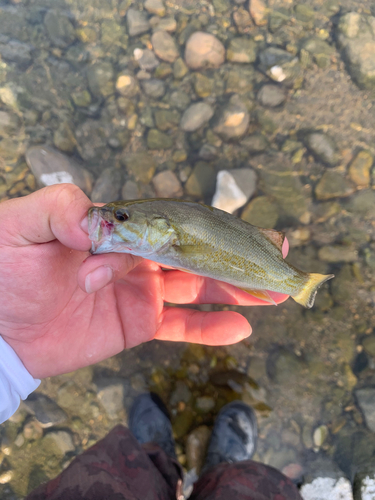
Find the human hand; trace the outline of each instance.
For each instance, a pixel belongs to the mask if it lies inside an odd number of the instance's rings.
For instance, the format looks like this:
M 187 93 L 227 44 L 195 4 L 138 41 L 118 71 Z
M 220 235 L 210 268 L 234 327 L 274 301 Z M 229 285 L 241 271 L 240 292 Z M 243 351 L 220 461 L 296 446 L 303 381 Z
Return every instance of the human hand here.
M 244 305 L 257 305 L 265 303 L 230 285 L 175 270 L 166 272 L 156 263 L 126 254 L 108 254 L 89 256 L 91 244 L 87 231 L 87 211 L 93 205 L 80 189 L 69 183 L 44 188 L 26 197 L 9 200 L 0 204 L 0 334 L 15 351 L 34 378 L 41 378 L 68 372 L 100 361 L 116 354 L 123 350 L 153 339 L 194 342 L 210 345 L 223 345 L 237 342 L 250 335 L 251 327 L 243 316 L 233 311 L 205 312 L 190 309 L 164 306 L 165 301 L 179 304 L 220 303 Z M 276 303 L 283 302 L 288 296 L 270 292 Z M 286 242 L 283 249 L 284 257 L 289 249 Z

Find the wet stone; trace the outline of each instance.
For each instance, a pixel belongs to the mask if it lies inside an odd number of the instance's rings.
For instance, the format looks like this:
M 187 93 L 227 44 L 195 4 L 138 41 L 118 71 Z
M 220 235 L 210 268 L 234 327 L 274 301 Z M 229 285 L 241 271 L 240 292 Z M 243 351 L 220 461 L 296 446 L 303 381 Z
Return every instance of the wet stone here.
M 191 100 L 189 96 L 186 92 L 180 90 L 176 90 L 171 94 L 170 99 L 170 105 L 182 111 L 186 110 L 186 109 L 189 105 Z
M 28 398 L 23 403 L 26 408 L 35 418 L 43 428 L 46 428 L 61 424 L 66 421 L 67 415 L 55 402 L 48 397 L 43 394 L 35 392 L 30 394 Z
M 170 34 L 165 31 L 160 30 L 154 33 L 151 38 L 151 42 L 156 55 L 164 61 L 172 63 L 179 57 L 179 52 L 174 39 Z
M 43 435 L 43 428 L 41 424 L 35 419 L 31 419 L 24 425 L 23 430 L 23 436 L 28 440 L 34 440 L 41 439 Z
M 272 108 L 277 107 L 283 104 L 286 100 L 286 95 L 285 90 L 278 86 L 274 85 L 263 85 L 257 95 L 257 98 L 261 105 Z
M 88 68 L 87 73 L 89 87 L 92 93 L 96 97 L 107 97 L 114 93 L 114 85 L 113 81 L 114 77 L 114 72 L 112 64 L 108 62 L 97 62 Z
M 366 388 L 359 389 L 355 391 L 355 395 L 359 406 L 365 418 L 366 424 L 369 429 L 373 432 L 375 432 L 375 387 L 364 387 Z
M 223 170 L 218 173 L 217 177 L 216 190 L 211 205 L 216 208 L 223 210 L 229 213 L 233 213 L 247 202 L 247 197 L 231 174 L 232 173 L 225 170 Z
M 370 183 L 370 173 L 371 169 L 374 159 L 372 155 L 369 151 L 364 150 L 359 152 L 353 160 L 349 168 L 349 175 L 351 179 L 357 186 L 362 188 L 369 187 Z
M 123 160 L 129 173 L 130 173 L 138 180 L 146 184 L 150 182 L 155 172 L 156 166 L 152 156 L 144 152 L 137 153 L 127 154 L 126 155 Z
M 116 84 L 116 89 L 119 94 L 125 97 L 134 97 L 139 91 L 139 87 L 137 79 L 133 76 L 125 73 L 126 74 L 120 74 L 117 79 Z
M 207 396 L 201 396 L 196 399 L 195 406 L 198 412 L 205 413 L 209 413 L 215 406 L 215 400 L 213 397 Z
M 341 245 L 332 245 L 330 246 L 325 246 L 320 249 L 318 253 L 320 260 L 331 263 L 346 262 L 354 262 L 358 260 L 358 252 L 352 247 L 348 247 Z
M 240 145 L 245 148 L 245 149 L 251 153 L 260 153 L 266 151 L 269 146 L 269 143 L 267 138 L 262 134 L 254 134 L 246 137 L 242 140 L 241 139 Z
M 60 430 L 60 431 L 49 432 L 43 439 L 44 446 L 46 446 L 55 450 L 63 457 L 66 453 L 75 452 L 75 447 L 73 441 L 72 435 L 68 432 Z
M 156 126 L 159 130 L 166 131 L 174 128 L 178 126 L 181 118 L 180 114 L 177 110 L 159 109 L 154 112 L 154 115 Z
M 17 63 L 23 68 L 27 67 L 32 61 L 32 48 L 28 44 L 20 42 L 16 40 L 11 40 L 5 44 L 0 44 L 0 53 L 3 59 L 7 61 L 11 61 Z
M 233 13 L 233 19 L 239 33 L 245 33 L 249 32 L 250 28 L 252 25 L 252 23 L 250 15 L 248 11 L 241 7 Z
M 214 113 L 213 108 L 208 104 L 204 102 L 201 102 L 193 104 L 186 110 L 182 116 L 180 124 L 181 129 L 187 132 L 192 132 L 197 130 L 208 122 L 212 117 Z
M 170 404 L 172 407 L 176 406 L 180 403 L 182 402 L 186 404 L 190 403 L 192 398 L 192 394 L 188 386 L 184 381 L 178 380 L 177 379 L 175 388 L 171 395 L 170 400 Z
M 10 113 L 6 111 L 0 111 L 0 132 L 1 136 L 12 134 L 15 134 L 17 130 L 18 130 L 20 125 L 19 118 L 14 114 Z
M 339 172 L 329 170 L 325 172 L 317 185 L 315 189 L 315 193 L 318 200 L 327 200 L 335 198 L 346 197 L 352 194 L 355 190 L 354 185 L 348 180 Z
M 375 358 L 375 336 L 371 335 L 371 336 L 366 337 L 362 342 L 363 347 L 367 354 L 371 355 L 370 356 Z
M 92 185 L 91 174 L 80 166 L 71 158 L 69 158 L 48 146 L 33 146 L 26 151 L 25 157 L 28 165 L 35 177 L 39 185 L 43 187 L 55 184 L 68 183 L 74 184 L 81 188 L 87 194 L 91 193 Z
M 136 10 L 131 8 L 127 11 L 126 18 L 128 32 L 130 36 L 135 36 L 140 35 L 146 32 L 150 29 L 150 25 L 145 12 Z
M 188 195 L 202 199 L 213 194 L 215 187 L 215 175 L 214 168 L 210 165 L 204 162 L 197 162 L 193 170 L 186 183 L 185 188 Z
M 136 48 L 134 51 L 134 57 L 138 63 L 141 69 L 147 71 L 151 71 L 155 69 L 159 64 L 159 62 L 155 55 L 153 51 L 148 49 L 142 49 Z
M 375 496 L 375 484 L 374 463 L 370 461 L 367 465 L 363 467 L 358 471 L 356 473 L 354 478 L 353 485 L 354 500 L 372 500 Z
M 54 132 L 53 141 L 54 145 L 61 151 L 71 153 L 75 150 L 77 142 L 74 136 L 74 134 L 70 126 L 67 122 L 64 122 L 59 125 L 58 129 Z
M 259 57 L 259 69 L 272 79 L 272 80 L 290 87 L 298 88 L 301 84 L 303 80 L 303 77 L 300 65 L 298 59 L 288 52 L 282 49 L 275 47 L 269 47 L 260 52 Z
M 332 54 L 335 52 L 334 48 L 325 41 L 317 37 L 310 37 L 303 41 L 301 45 L 301 50 L 305 51 L 309 54 L 320 68 L 325 68 L 329 66 Z
M 109 418 L 114 419 L 118 418 L 124 410 L 124 401 L 129 392 L 130 382 L 124 379 L 118 378 L 111 379 L 102 379 L 97 381 L 98 393 L 98 397 Z
M 257 43 L 250 39 L 243 37 L 239 37 L 231 40 L 227 50 L 227 60 L 232 62 L 243 63 L 251 63 L 255 62 L 257 55 Z
M 267 371 L 270 377 L 275 383 L 282 384 L 287 384 L 292 379 L 297 379 L 302 376 L 306 372 L 307 366 L 303 359 L 292 352 L 285 349 L 279 349 L 278 351 L 270 355 L 267 361 Z
M 372 219 L 375 217 L 375 193 L 372 189 L 368 189 L 355 194 L 348 201 L 345 205 L 345 209 L 352 213 L 356 214 Z
M 217 149 L 215 146 L 208 144 L 204 144 L 199 151 L 198 156 L 203 160 L 209 161 L 213 160 L 217 157 L 218 153 Z
M 147 147 L 152 150 L 153 149 L 159 150 L 172 148 L 174 142 L 172 137 L 156 129 L 152 129 L 148 131 L 147 140 Z
M 328 429 L 326 425 L 322 425 L 320 426 L 314 430 L 313 437 L 314 445 L 319 448 L 323 445 L 327 438 L 329 434 L 329 433 Z
M 213 128 L 214 132 L 221 136 L 224 140 L 237 139 L 244 135 L 248 127 L 250 119 L 249 113 L 244 103 L 243 103 L 238 95 L 233 95 L 228 103 L 219 109 L 215 117 L 215 124 Z
M 205 32 L 197 31 L 191 35 L 187 41 L 185 49 L 185 61 L 188 67 L 192 69 L 216 68 L 223 64 L 225 57 L 225 49 L 222 43 L 213 35 Z
M 137 184 L 133 181 L 132 180 L 128 180 L 124 185 L 122 189 L 121 196 L 122 194 L 122 199 L 127 200 L 139 199 L 140 196 L 139 191 Z
M 72 98 L 73 102 L 76 107 L 83 107 L 85 108 L 90 106 L 91 102 L 91 97 L 90 93 L 86 90 L 82 91 L 73 92 L 72 94 Z
M 266 24 L 267 24 L 267 11 L 265 3 L 261 0 L 250 0 L 249 5 L 249 10 L 252 18 L 254 22 L 257 26 L 262 26 Z
M 159 64 L 154 73 L 155 78 L 165 79 L 169 77 L 173 72 L 173 68 L 172 68 L 171 64 L 170 64 L 166 62 L 163 62 Z
M 328 166 L 333 167 L 337 165 L 339 161 L 339 155 L 335 144 L 331 138 L 327 135 L 323 133 L 319 132 L 314 132 L 307 135 L 304 139 L 305 144 L 308 149 L 321 161 Z
M 141 83 L 142 88 L 146 95 L 147 95 L 152 98 L 157 99 L 158 99 L 164 96 L 166 89 L 165 84 L 162 80 L 158 79 L 152 79 L 148 80 L 143 80 Z
M 174 78 L 178 79 L 178 80 L 183 78 L 188 72 L 188 68 L 185 63 L 183 59 L 180 57 L 174 62 L 173 71 Z
M 119 198 L 121 182 L 121 174 L 120 170 L 112 167 L 104 169 L 96 181 L 94 185 L 93 190 L 91 194 L 91 199 L 93 203 L 101 202 L 106 203 L 118 200 Z
M 208 446 L 211 433 L 210 429 L 206 426 L 200 426 L 192 431 L 187 438 L 186 449 L 187 460 L 188 468 L 191 469 L 195 468 L 198 475 L 199 475 L 202 469 Z
M 214 81 L 211 79 L 200 73 L 196 73 L 194 76 L 194 88 L 196 93 L 199 97 L 203 98 L 207 97 L 211 95 L 213 89 Z
M 150 13 L 153 14 L 163 17 L 164 16 L 166 12 L 165 7 L 162 1 L 163 0 L 146 0 L 144 4 L 145 9 Z
M 153 179 L 153 185 L 157 196 L 163 198 L 178 198 L 182 196 L 183 192 L 181 184 L 174 172 L 168 170 L 158 173 Z
M 150 23 L 154 31 L 160 30 L 169 32 L 170 33 L 175 32 L 177 28 L 177 23 L 174 17 L 166 17 L 162 18 L 155 16 L 154 17 L 150 19 Z
M 215 10 L 216 13 L 222 14 L 228 10 L 230 8 L 230 4 L 229 0 L 213 0 L 213 6 Z
M 44 23 L 48 34 L 53 44 L 61 48 L 65 48 L 69 46 L 75 39 L 75 30 L 71 22 L 68 17 L 61 12 L 57 10 L 52 10 L 47 12 L 44 19 Z
M 317 500 L 315 499 L 324 500 L 353 500 L 352 489 L 350 481 L 343 477 L 337 479 L 329 477 L 319 477 L 312 480 L 312 482 L 307 484 L 302 485 L 300 492 L 303 499 L 306 500 Z

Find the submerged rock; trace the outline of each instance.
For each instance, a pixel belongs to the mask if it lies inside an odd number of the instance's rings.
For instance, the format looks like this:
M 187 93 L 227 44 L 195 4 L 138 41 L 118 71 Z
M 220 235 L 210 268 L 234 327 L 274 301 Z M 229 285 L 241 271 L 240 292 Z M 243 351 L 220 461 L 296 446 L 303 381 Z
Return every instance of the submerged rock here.
M 289 87 L 297 88 L 301 85 L 303 78 L 301 67 L 297 57 L 282 49 L 275 47 L 269 47 L 260 52 L 259 57 L 259 69 L 262 71 L 274 81 L 281 83 Z
M 192 69 L 216 68 L 225 62 L 225 49 L 223 44 L 213 35 L 205 32 L 197 31 L 191 35 L 187 41 L 185 49 L 185 60 L 188 67 Z
M 179 56 L 179 52 L 174 39 L 170 34 L 165 31 L 157 31 L 152 35 L 151 40 L 152 45 L 155 52 L 158 57 L 163 60 L 171 63 L 175 61 Z
M 365 418 L 366 424 L 369 429 L 373 432 L 375 432 L 375 387 L 364 387 L 366 388 L 358 389 L 354 392 L 359 406 Z
M 165 83 L 162 80 L 158 79 L 152 79 L 148 80 L 143 80 L 141 84 L 142 87 L 146 95 L 147 95 L 152 98 L 157 99 L 158 99 L 164 96 L 166 89 Z
M 251 201 L 244 209 L 242 213 L 241 218 L 253 225 L 265 228 L 274 228 L 276 225 L 279 217 L 278 208 L 268 197 L 264 196 L 259 196 Z
M 123 161 L 129 173 L 130 173 L 138 180 L 146 184 L 150 182 L 155 172 L 156 166 L 153 157 L 145 152 L 134 153 L 128 154 L 124 157 Z
M 4 44 L 0 43 L 0 53 L 3 60 L 14 62 L 18 64 L 22 67 L 27 67 L 32 61 L 32 47 L 25 43 L 20 42 L 16 40 L 11 40 Z
M 61 48 L 65 48 L 69 46 L 75 39 L 75 30 L 72 23 L 67 16 L 58 10 L 52 10 L 47 12 L 44 19 L 44 23 L 48 34 L 53 44 Z
M 227 59 L 232 62 L 243 63 L 251 63 L 255 61 L 257 56 L 257 46 L 256 42 L 251 39 L 244 37 L 238 37 L 231 40 L 227 50 Z
M 111 167 L 104 169 L 96 181 L 94 185 L 93 190 L 91 194 L 91 200 L 95 203 L 101 202 L 106 203 L 118 200 L 119 198 L 121 182 L 121 173 L 119 169 Z
M 261 0 L 250 0 L 249 5 L 249 11 L 252 18 L 254 22 L 257 26 L 262 26 L 266 24 L 267 24 L 267 9 L 265 3 Z
M 202 469 L 211 433 L 210 429 L 206 426 L 200 426 L 192 431 L 187 438 L 186 447 L 186 451 L 188 468 L 191 469 L 195 468 L 197 474 L 199 475 Z
M 114 93 L 114 72 L 113 65 L 109 62 L 104 61 L 95 63 L 87 69 L 87 74 L 88 82 L 90 89 L 92 93 L 95 97 L 107 97 Z
M 168 149 L 172 148 L 174 142 L 172 137 L 156 129 L 152 129 L 148 131 L 147 140 L 147 145 L 149 149 L 154 149 L 159 150 L 164 149 Z
M 349 181 L 339 172 L 330 170 L 325 172 L 317 185 L 315 189 L 315 193 L 318 200 L 327 200 L 335 198 L 344 197 L 351 195 L 355 190 L 353 184 Z
M 374 160 L 373 155 L 368 151 L 364 150 L 359 152 L 353 160 L 349 168 L 349 175 L 351 179 L 357 186 L 362 188 L 369 187 L 370 183 L 370 173 L 372 165 Z
M 278 86 L 266 84 L 267 85 L 263 85 L 257 95 L 257 98 L 260 103 L 261 104 L 266 107 L 277 107 L 283 104 L 286 100 L 286 95 L 285 90 Z
M 331 138 L 327 135 L 322 132 L 315 132 L 307 134 L 304 140 L 305 144 L 308 149 L 320 160 L 328 166 L 333 167 L 337 165 L 339 161 L 339 155 L 335 144 Z
M 130 36 L 136 36 L 142 34 L 146 32 L 150 29 L 150 25 L 145 12 L 136 10 L 131 7 L 127 12 L 126 17 L 128 32 Z
M 30 394 L 23 404 L 29 412 L 33 414 L 38 422 L 40 423 L 43 428 L 48 428 L 57 425 L 61 424 L 67 420 L 67 414 L 51 399 L 45 395 L 37 392 L 33 392 L 35 393 Z
M 192 132 L 197 130 L 209 121 L 212 117 L 214 113 L 213 108 L 208 104 L 204 102 L 193 103 L 189 108 L 188 107 L 182 116 L 180 124 L 181 129 L 187 132 Z
M 162 198 L 178 198 L 182 196 L 183 192 L 181 184 L 174 172 L 168 170 L 158 173 L 152 180 L 156 195 Z
M 212 206 L 225 211 L 229 213 L 233 213 L 247 202 L 247 197 L 236 182 L 231 173 L 225 170 L 221 170 L 217 176 L 216 190 L 211 204 Z
M 337 479 L 329 477 L 320 477 L 313 479 L 311 483 L 302 485 L 300 492 L 303 500 L 335 500 L 333 499 L 342 500 L 353 500 L 352 489 L 350 481 L 343 477 Z
M 237 139 L 244 135 L 248 127 L 250 119 L 250 115 L 244 103 L 243 103 L 238 95 L 233 95 L 228 103 L 219 109 L 215 117 L 215 123 L 213 128 L 214 132 L 226 140 L 233 139 Z
M 194 168 L 185 185 L 185 188 L 188 195 L 202 199 L 213 194 L 215 187 L 215 175 L 214 168 L 210 165 L 204 162 L 197 162 Z

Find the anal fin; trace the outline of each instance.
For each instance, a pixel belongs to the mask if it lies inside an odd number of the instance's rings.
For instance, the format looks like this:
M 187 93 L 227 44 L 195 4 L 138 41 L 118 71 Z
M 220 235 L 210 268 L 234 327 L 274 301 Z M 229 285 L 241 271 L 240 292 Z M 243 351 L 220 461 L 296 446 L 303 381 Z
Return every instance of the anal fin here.
M 266 290 L 254 289 L 248 289 L 242 288 L 240 289 L 259 299 L 271 304 L 276 305 L 278 305 L 276 303 L 269 294 Z

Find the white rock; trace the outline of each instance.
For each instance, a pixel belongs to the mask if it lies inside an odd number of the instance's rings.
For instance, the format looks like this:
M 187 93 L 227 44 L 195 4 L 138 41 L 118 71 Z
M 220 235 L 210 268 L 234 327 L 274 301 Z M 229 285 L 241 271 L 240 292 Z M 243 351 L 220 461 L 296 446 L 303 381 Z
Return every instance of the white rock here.
M 218 173 L 217 178 L 216 190 L 212 202 L 212 206 L 230 213 L 232 213 L 245 204 L 248 198 L 244 192 L 240 189 L 232 175 L 227 171 L 223 170 Z
M 375 479 L 372 477 L 366 476 L 362 481 L 360 493 L 361 495 L 361 500 L 373 500 L 375 497 Z
M 300 491 L 303 500 L 353 500 L 352 488 L 349 480 L 343 477 L 337 480 L 337 479 L 325 477 L 325 478 L 320 477 L 313 480 L 311 483 L 303 485 Z

